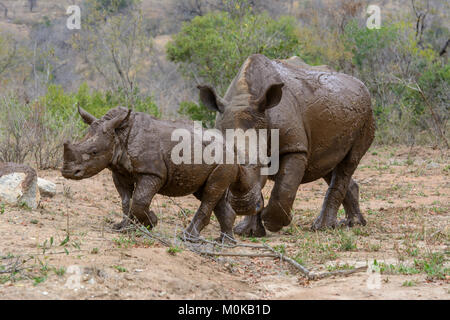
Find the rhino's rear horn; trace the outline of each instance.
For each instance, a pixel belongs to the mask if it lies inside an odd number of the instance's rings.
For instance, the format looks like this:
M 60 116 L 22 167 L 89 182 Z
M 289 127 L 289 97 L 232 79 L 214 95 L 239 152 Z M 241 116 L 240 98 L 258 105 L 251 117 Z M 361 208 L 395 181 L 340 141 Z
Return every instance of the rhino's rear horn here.
M 78 111 L 83 120 L 86 124 L 91 125 L 95 120 L 96 122 L 97 118 L 89 113 L 87 111 L 80 107 L 79 103 L 77 106 L 78 107 Z

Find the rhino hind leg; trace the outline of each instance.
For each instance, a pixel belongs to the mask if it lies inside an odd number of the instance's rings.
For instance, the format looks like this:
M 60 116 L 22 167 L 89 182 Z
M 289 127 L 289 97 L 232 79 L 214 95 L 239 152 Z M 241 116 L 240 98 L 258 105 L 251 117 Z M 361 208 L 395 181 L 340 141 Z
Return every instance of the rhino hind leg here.
M 346 217 L 337 224 L 340 226 L 345 226 L 352 227 L 356 225 L 366 225 L 366 221 L 362 214 L 360 210 L 359 201 L 359 187 L 357 183 L 352 179 L 351 179 L 344 199 L 342 203 L 344 207 Z M 329 174 L 323 178 L 329 186 L 331 182 L 332 174 Z
M 221 224 L 222 234 L 224 233 L 228 235 L 232 238 L 232 225 L 234 222 L 234 218 L 227 209 L 232 209 L 227 207 L 222 207 L 223 212 L 217 207 L 223 204 L 225 193 L 235 176 L 231 175 L 227 166 L 217 166 L 210 175 L 200 193 L 196 193 L 195 196 L 201 200 L 201 204 L 188 227 L 185 230 L 183 235 L 184 239 L 191 241 L 197 241 L 200 236 L 200 232 L 209 224 L 211 215 L 213 210 L 216 210 L 215 214 Z
M 221 243 L 229 242 L 233 243 L 235 240 L 233 234 L 233 226 L 236 216 L 236 215 L 230 204 L 226 200 L 226 192 L 222 197 L 219 202 L 214 209 L 214 213 L 218 221 L 220 226 L 221 232 L 220 236 L 215 240 Z
M 312 226 L 313 231 L 326 228 L 334 228 L 338 226 L 337 217 L 338 210 L 341 204 L 343 204 L 346 211 L 348 223 L 353 222 L 354 217 L 359 219 L 363 216 L 360 213 L 358 200 L 355 193 L 357 187 L 356 183 L 352 182 L 352 176 L 366 150 L 363 152 L 356 147 L 353 147 L 347 155 L 336 167 L 329 176 L 328 178 L 330 182 L 319 217 L 314 222 Z
M 256 215 L 250 216 L 245 216 L 245 217 L 234 229 L 234 233 L 240 235 L 240 236 L 255 237 L 262 237 L 266 236 L 266 231 L 262 222 L 261 216 L 261 212 Z

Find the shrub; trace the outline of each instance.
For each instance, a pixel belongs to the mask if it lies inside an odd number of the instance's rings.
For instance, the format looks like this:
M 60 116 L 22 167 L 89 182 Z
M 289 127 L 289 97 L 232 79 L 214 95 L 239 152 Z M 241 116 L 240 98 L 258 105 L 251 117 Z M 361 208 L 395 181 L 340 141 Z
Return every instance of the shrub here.
M 15 95 L 7 95 L 0 99 L 0 161 L 8 161 L 20 163 L 27 161 L 35 164 L 38 169 L 56 168 L 61 164 L 62 156 L 62 145 L 66 140 L 78 137 L 86 126 L 78 115 L 76 107 L 77 102 L 88 111 L 97 117 L 101 117 L 110 109 L 120 105 L 126 105 L 125 96 L 119 92 L 103 92 L 91 89 L 84 83 L 76 93 L 65 93 L 61 86 L 50 85 L 45 95 L 30 103 L 21 102 Z M 157 107 L 150 96 L 140 96 L 136 90 L 134 106 L 134 110 L 148 113 L 158 117 L 160 115 Z
M 252 54 L 260 53 L 272 58 L 287 58 L 298 53 L 299 44 L 296 32 L 295 20 L 291 17 L 283 17 L 278 20 L 274 20 L 266 13 L 255 15 L 249 10 L 241 17 L 224 12 L 217 12 L 209 13 L 204 16 L 199 16 L 187 23 L 183 24 L 182 29 L 167 46 L 167 54 L 169 60 L 180 63 L 185 75 L 193 79 L 199 77 L 216 87 L 219 93 L 223 94 L 229 84 L 246 58 Z
M 185 101 L 180 103 L 180 107 L 178 111 L 179 114 L 188 116 L 191 119 L 195 121 L 202 121 L 203 126 L 207 128 L 213 128 L 215 121 L 215 112 L 210 111 L 210 110 L 203 106 L 192 102 Z
M 214 86 L 219 94 L 223 94 L 246 58 L 252 54 L 261 53 L 270 58 L 286 58 L 299 54 L 299 43 L 297 35 L 295 20 L 291 17 L 282 17 L 276 21 L 266 13 L 254 15 L 250 8 L 240 14 L 224 12 L 214 12 L 199 16 L 184 24 L 181 30 L 167 46 L 168 59 L 179 64 L 184 75 L 192 80 L 199 79 Z M 192 119 L 205 121 L 209 127 L 214 117 L 213 113 L 195 104 L 183 103 L 179 113 L 189 115 Z

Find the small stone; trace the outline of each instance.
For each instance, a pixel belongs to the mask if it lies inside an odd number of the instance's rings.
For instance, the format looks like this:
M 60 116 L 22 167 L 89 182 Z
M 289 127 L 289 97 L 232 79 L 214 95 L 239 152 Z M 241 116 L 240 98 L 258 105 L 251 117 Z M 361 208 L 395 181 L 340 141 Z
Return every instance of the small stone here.
M 41 178 L 37 178 L 37 183 L 41 196 L 46 197 L 50 197 L 50 198 L 56 195 L 56 184 L 55 184 L 52 182 Z

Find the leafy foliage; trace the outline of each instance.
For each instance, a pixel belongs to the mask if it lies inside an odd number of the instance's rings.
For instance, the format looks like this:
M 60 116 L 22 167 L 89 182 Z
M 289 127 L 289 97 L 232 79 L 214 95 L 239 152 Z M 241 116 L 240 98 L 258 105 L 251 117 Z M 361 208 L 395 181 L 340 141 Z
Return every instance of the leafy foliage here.
M 292 17 L 283 17 L 278 20 L 274 20 L 266 13 L 255 15 L 249 10 L 241 18 L 225 12 L 216 12 L 194 18 L 191 22 L 184 24 L 181 30 L 167 46 L 167 52 L 169 60 L 180 63 L 186 75 L 192 78 L 200 78 L 213 85 L 223 94 L 229 84 L 235 75 L 240 66 L 250 54 L 260 53 L 272 58 L 286 58 L 298 53 L 299 43 L 296 32 L 295 21 Z
M 243 11 L 229 12 L 215 12 L 200 16 L 183 25 L 182 29 L 167 46 L 168 59 L 180 64 L 184 73 L 188 78 L 199 79 L 213 85 L 222 95 L 246 58 L 252 54 L 260 53 L 272 58 L 287 58 L 299 52 L 299 42 L 297 34 L 295 20 L 291 17 L 283 17 L 277 20 L 273 19 L 267 13 L 255 14 L 248 8 Z M 191 119 L 202 120 L 208 122 L 213 118 L 212 111 L 201 111 L 198 106 L 184 104 L 181 113 L 190 115 Z

